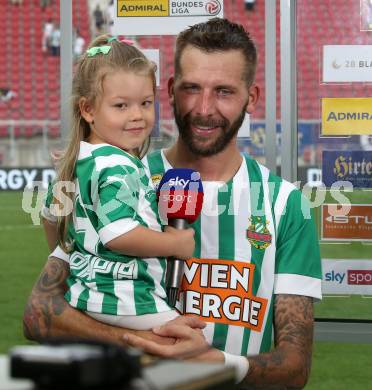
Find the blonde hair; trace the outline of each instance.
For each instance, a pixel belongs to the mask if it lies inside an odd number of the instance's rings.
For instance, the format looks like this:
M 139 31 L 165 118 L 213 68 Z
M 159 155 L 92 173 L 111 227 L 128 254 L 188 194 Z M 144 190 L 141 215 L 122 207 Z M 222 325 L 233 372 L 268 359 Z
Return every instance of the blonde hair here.
M 106 54 L 99 53 L 93 56 L 88 56 L 87 52 L 81 56 L 76 66 L 72 84 L 72 126 L 70 138 L 68 145 L 64 152 L 59 156 L 56 163 L 57 169 L 57 181 L 72 182 L 75 180 L 75 165 L 78 157 L 80 146 L 80 141 L 87 141 L 90 135 L 90 124 L 82 117 L 79 105 L 81 98 L 85 98 L 88 104 L 94 105 L 102 94 L 104 77 L 109 73 L 114 71 L 121 70 L 147 75 L 152 78 L 154 89 L 154 95 L 156 88 L 156 81 L 155 76 L 156 66 L 153 62 L 148 60 L 142 52 L 134 46 L 121 42 L 117 39 L 108 35 L 101 35 L 94 39 L 91 43 L 88 49 L 99 46 L 111 46 L 110 51 Z M 57 236 L 59 245 L 67 252 L 71 249 L 70 244 L 66 243 L 69 222 L 71 215 L 65 216 L 57 216 Z M 136 154 L 141 159 L 146 153 L 149 146 L 149 136 L 142 146 L 138 150 Z M 69 197 L 73 201 L 74 193 L 68 192 L 62 195 Z M 56 186 L 57 193 L 62 191 L 61 186 Z M 55 197 L 53 202 L 58 203 Z M 63 199 L 59 195 L 57 199 Z

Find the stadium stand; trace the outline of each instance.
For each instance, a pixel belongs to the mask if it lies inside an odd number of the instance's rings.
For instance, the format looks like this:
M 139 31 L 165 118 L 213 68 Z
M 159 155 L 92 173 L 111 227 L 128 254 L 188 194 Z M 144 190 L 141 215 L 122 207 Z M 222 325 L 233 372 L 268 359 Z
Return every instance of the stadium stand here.
M 38 1 L 25 1 L 21 7 L 13 7 L 8 0 L 0 0 L 0 24 L 4 29 L 4 44 L 0 46 L 0 86 L 10 87 L 18 93 L 18 97 L 5 104 L 0 104 L 0 119 L 59 120 L 59 58 L 46 55 L 41 51 L 42 29 L 43 23 L 49 18 L 59 21 L 59 0 L 55 0 L 52 5 L 42 11 Z M 360 33 L 360 9 L 358 0 L 315 0 L 311 1 L 299 0 L 297 8 L 297 58 L 298 90 L 298 116 L 300 121 L 320 122 L 320 98 L 325 97 L 347 97 L 371 96 L 372 86 L 361 83 L 329 85 L 321 84 L 321 47 L 326 44 L 368 44 L 371 40 L 371 32 Z M 265 77 L 264 73 L 265 19 L 265 2 L 261 0 L 256 1 L 254 10 L 246 12 L 243 0 L 234 1 L 224 1 L 225 16 L 243 24 L 251 34 L 257 45 L 259 57 L 259 66 L 257 72 L 257 82 L 262 88 L 261 100 L 251 119 L 263 122 L 265 114 Z M 173 71 L 173 60 L 174 36 L 144 36 L 137 39 L 142 48 L 159 48 L 161 53 L 161 86 L 159 96 L 161 107 L 161 118 L 166 122 L 172 120 L 172 111 L 168 104 L 167 91 L 167 80 Z M 73 25 L 78 28 L 86 42 L 90 42 L 91 11 L 87 0 L 73 0 Z M 40 133 L 40 127 L 32 128 L 18 128 L 16 136 L 30 136 Z M 279 10 L 277 16 L 277 80 L 280 74 L 279 25 Z M 277 89 L 277 117 L 280 118 L 280 84 L 278 80 Z M 49 128 L 50 137 L 58 137 L 58 128 L 54 125 Z M 0 137 L 5 137 L 10 134 L 4 126 L 0 126 Z
M 0 120 L 45 121 L 54 121 L 59 120 L 59 80 L 60 76 L 59 67 L 59 57 L 53 57 L 42 51 L 42 36 L 43 24 L 50 18 L 57 23 L 59 22 L 59 0 L 54 0 L 51 5 L 42 10 L 39 1 L 26 1 L 20 6 L 14 6 L 7 0 L 0 0 L 0 24 L 3 29 L 4 43 L 0 48 L 0 86 L 10 88 L 17 92 L 17 97 L 6 103 L 0 103 Z M 87 43 L 90 39 L 89 13 L 87 0 L 73 0 L 73 26 L 79 29 L 80 33 Z M 41 125 L 31 125 L 14 126 L 14 136 L 28 138 L 41 133 Z M 9 136 L 8 126 L 1 125 L 0 130 L 0 138 Z M 59 134 L 59 129 L 55 126 L 49 128 L 50 136 L 55 137 Z

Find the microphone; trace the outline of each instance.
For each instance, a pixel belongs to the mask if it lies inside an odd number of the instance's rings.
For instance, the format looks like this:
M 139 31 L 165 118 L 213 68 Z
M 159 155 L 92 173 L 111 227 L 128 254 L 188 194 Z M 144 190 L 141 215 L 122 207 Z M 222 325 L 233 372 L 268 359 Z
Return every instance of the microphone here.
M 178 168 L 176 169 L 169 169 L 162 178 L 159 184 L 157 192 L 159 214 L 162 220 L 168 220 L 168 224 L 177 229 L 186 229 L 188 224 L 193 223 L 198 217 L 201 212 L 204 194 L 200 174 L 192 169 L 186 168 Z M 166 283 L 168 302 L 170 306 L 174 307 L 176 303 L 177 297 L 183 274 L 183 269 L 184 265 L 183 260 L 173 258 L 167 264 Z

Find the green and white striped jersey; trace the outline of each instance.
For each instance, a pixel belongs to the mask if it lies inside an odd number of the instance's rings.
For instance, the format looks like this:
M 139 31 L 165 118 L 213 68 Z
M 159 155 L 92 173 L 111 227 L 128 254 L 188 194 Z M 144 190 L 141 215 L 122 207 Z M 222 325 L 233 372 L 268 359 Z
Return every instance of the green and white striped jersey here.
M 69 238 L 73 240 L 73 251 L 69 254 L 70 274 L 67 281 L 68 290 L 65 296 L 69 303 L 80 310 L 115 315 L 141 315 L 171 310 L 165 300 L 166 296 L 164 281 L 166 262 L 164 258 L 138 258 L 114 252 L 105 247 L 106 243 L 140 225 L 159 231 L 163 230 L 157 212 L 156 196 L 151 182 L 140 160 L 116 147 L 106 144 L 93 145 L 82 141 L 76 167 L 75 196 L 72 222 L 69 226 Z M 52 196 L 50 194 L 45 206 L 50 206 Z
M 194 257 L 185 263 L 185 274 L 177 307 L 183 314 L 197 314 L 208 323 L 204 331 L 207 341 L 217 348 L 236 355 L 253 355 L 270 350 L 272 341 L 273 305 L 274 294 L 294 294 L 312 297 L 317 299 L 321 299 L 321 266 L 318 242 L 308 203 L 294 185 L 270 173 L 268 169 L 244 155 L 241 167 L 232 179 L 227 183 L 203 181 L 204 193 L 203 209 L 200 218 L 192 225 L 195 230 L 196 247 Z M 154 183 L 158 182 L 166 170 L 171 168 L 162 151 L 155 151 L 142 161 L 148 168 Z

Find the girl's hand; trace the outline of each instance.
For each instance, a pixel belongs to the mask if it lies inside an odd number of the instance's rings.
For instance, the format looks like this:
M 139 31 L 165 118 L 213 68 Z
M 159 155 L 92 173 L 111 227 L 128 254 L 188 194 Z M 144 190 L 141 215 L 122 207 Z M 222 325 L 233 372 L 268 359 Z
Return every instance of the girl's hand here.
M 185 260 L 191 258 L 193 255 L 195 247 L 194 235 L 195 233 L 193 229 L 191 228 L 180 230 L 174 228 L 166 225 L 164 232 L 172 237 L 174 252 L 172 256 L 178 259 Z

